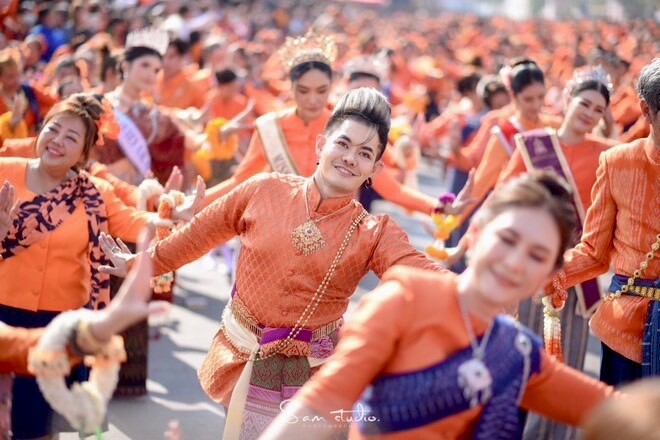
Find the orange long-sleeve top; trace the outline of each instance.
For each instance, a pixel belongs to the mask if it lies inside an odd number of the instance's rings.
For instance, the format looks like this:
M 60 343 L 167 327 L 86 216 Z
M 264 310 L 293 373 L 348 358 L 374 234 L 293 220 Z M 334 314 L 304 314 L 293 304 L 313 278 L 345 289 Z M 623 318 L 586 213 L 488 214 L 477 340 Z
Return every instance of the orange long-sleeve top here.
M 453 166 L 464 172 L 469 172 L 472 168 L 476 168 L 481 161 L 492 132 L 493 127 L 501 121 L 511 117 L 515 112 L 515 107 L 510 104 L 500 109 L 494 110 L 486 114 L 483 118 L 479 128 L 468 145 L 450 156 L 449 163 Z
M 329 412 L 341 409 L 350 410 L 368 385 L 381 376 L 419 371 L 439 364 L 470 345 L 470 340 L 457 297 L 456 275 L 449 273 L 440 274 L 416 269 L 396 267 L 383 276 L 384 283 L 362 298 L 357 310 L 346 325 L 334 354 L 298 393 L 294 399 L 330 421 L 335 419 Z M 530 377 L 520 406 L 566 424 L 580 425 L 591 410 L 614 391 L 613 389 L 559 362 L 542 352 L 541 371 Z M 483 408 L 477 407 L 415 429 L 380 435 L 384 439 L 469 439 L 479 420 Z M 485 333 L 487 325 L 478 319 L 470 319 L 477 338 Z M 371 438 L 362 435 L 355 424 L 351 427 L 349 439 Z
M 461 223 L 466 221 L 484 199 L 495 186 L 500 174 L 508 162 L 510 157 L 508 152 L 497 135 L 491 134 L 486 147 L 483 157 L 480 162 L 475 171 L 474 178 L 474 185 L 472 195 L 477 201 L 467 207 L 460 216 Z M 526 131 L 542 127 L 558 128 L 561 123 L 561 118 L 541 114 L 538 120 L 532 121 L 518 116 L 518 121 L 523 129 L 522 131 Z M 502 120 L 496 125 L 500 126 L 506 122 L 506 120 Z M 515 149 L 515 145 L 511 139 L 511 144 Z
M 39 115 L 35 115 L 32 109 L 29 106 L 24 116 L 24 120 L 27 126 L 30 137 L 36 135 L 36 128 L 37 116 L 41 118 L 45 117 L 45 116 L 53 105 L 58 102 L 57 98 L 46 93 L 39 87 L 31 85 L 32 90 L 39 105 Z M 6 104 L 4 100 L 0 100 L 0 114 L 4 114 L 12 109 Z
M 206 89 L 201 88 L 199 85 L 192 81 L 184 71 L 181 71 L 172 78 L 165 79 L 161 71 L 157 79 L 155 91 L 156 100 L 157 104 L 168 108 L 185 109 L 191 107 L 200 108 L 204 105 Z
M 87 221 L 84 207 L 81 203 L 68 219 L 43 239 L 16 255 L 0 262 L 0 304 L 25 310 L 36 311 L 62 311 L 80 308 L 88 302 L 90 293 L 90 269 L 87 256 L 89 243 Z M 150 215 L 128 207 L 114 194 L 112 186 L 103 180 L 92 176 L 92 181 L 101 194 L 107 213 L 109 233 L 128 241 L 136 242 L 140 231 L 146 223 Z M 14 186 L 17 198 L 24 200 L 32 200 L 36 195 L 26 187 L 26 172 L 29 159 L 19 158 L 0 158 L 0 177 L 9 181 Z
M 612 141 L 587 135 L 584 141 L 578 144 L 568 145 L 564 143 L 560 142 L 561 149 L 567 162 L 574 181 L 577 187 L 577 191 L 582 202 L 584 209 L 587 210 L 591 204 L 591 191 L 596 179 L 596 172 L 598 165 L 598 159 L 601 153 L 612 147 Z M 526 166 L 522 158 L 520 150 L 516 148 L 507 165 L 500 175 L 497 186 L 527 171 Z
M 364 209 L 352 196 L 323 200 L 312 178 L 274 173 L 262 173 L 246 181 L 202 211 L 187 225 L 156 245 L 152 251 L 155 273 L 170 271 L 198 258 L 218 245 L 238 235 L 242 245 L 237 269 L 235 302 L 240 301 L 255 321 L 268 327 L 292 327 L 297 323 L 327 272 L 351 224 Z M 315 329 L 340 318 L 347 309 L 350 298 L 363 276 L 371 269 L 380 277 L 391 265 L 399 264 L 443 271 L 442 267 L 431 261 L 411 246 L 405 233 L 386 215 L 368 215 L 361 222 L 351 237 L 316 311 L 308 320 L 305 327 Z M 200 373 L 202 386 L 210 397 L 226 405 L 245 361 L 233 353 L 220 331 L 216 336 Z M 292 231 L 307 221 L 306 197 L 311 219 L 315 219 L 326 241 L 325 247 L 309 255 L 299 254 L 292 242 Z
M 222 118 L 230 120 L 239 114 L 246 107 L 248 100 L 246 96 L 240 93 L 238 93 L 227 100 L 222 100 L 214 91 L 210 91 L 205 95 L 204 102 L 205 100 L 204 106 L 210 106 L 209 115 L 210 119 Z
M 592 203 L 587 213 L 581 241 L 577 246 L 566 253 L 563 271 L 566 277 L 565 286 L 567 288 L 607 272 L 611 266 L 616 274 L 631 276 L 645 258 L 660 231 L 660 152 L 660 146 L 655 146 L 650 137 L 609 149 L 600 156 L 597 178 L 592 191 Z M 640 363 L 642 355 L 642 338 L 647 316 L 648 298 L 624 295 L 613 301 L 604 301 L 590 321 L 591 330 L 608 346 L 627 358 Z M 657 279 L 660 275 L 660 258 L 653 258 L 640 278 Z
M 312 175 L 316 168 L 317 157 L 315 149 L 316 139 L 318 135 L 323 133 L 328 120 L 331 114 L 329 110 L 325 110 L 319 118 L 307 124 L 297 115 L 294 107 L 280 114 L 278 120 L 290 154 L 301 176 L 307 177 Z M 271 167 L 265 155 L 264 148 L 259 132 L 255 131 L 245 156 L 232 177 L 208 190 L 206 200 L 207 204 L 227 193 L 246 179 L 260 172 L 271 171 Z M 399 183 L 392 174 L 387 172 L 380 172 L 373 180 L 373 187 L 383 198 L 410 210 L 429 214 L 438 202 L 433 198 Z

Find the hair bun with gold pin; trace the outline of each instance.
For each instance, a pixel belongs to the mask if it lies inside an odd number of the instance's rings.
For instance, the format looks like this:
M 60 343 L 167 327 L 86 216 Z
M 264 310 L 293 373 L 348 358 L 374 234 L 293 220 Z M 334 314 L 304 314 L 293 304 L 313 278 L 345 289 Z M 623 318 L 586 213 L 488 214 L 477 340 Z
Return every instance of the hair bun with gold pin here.
M 287 37 L 283 46 L 277 51 L 281 61 L 289 72 L 302 63 L 311 62 L 321 62 L 331 67 L 336 59 L 337 55 L 337 47 L 333 39 L 329 36 L 317 33 L 311 29 L 305 35 L 297 38 Z

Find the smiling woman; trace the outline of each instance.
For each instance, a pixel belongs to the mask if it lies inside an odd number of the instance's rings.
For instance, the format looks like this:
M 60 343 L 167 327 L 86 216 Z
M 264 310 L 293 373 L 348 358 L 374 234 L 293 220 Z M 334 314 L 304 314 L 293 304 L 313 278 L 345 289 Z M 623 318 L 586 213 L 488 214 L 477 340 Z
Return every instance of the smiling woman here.
M 338 421 L 334 415 L 355 408 L 363 410 L 361 416 L 352 420 L 350 438 L 488 439 L 495 438 L 519 439 L 522 433 L 523 419 L 520 408 L 538 412 L 566 424 L 577 425 L 583 423 L 590 410 L 612 393 L 613 389 L 563 365 L 546 354 L 538 337 L 515 321 L 499 313 L 511 304 L 521 300 L 547 282 L 561 265 L 563 253 L 569 243 L 575 222 L 568 188 L 553 174 L 542 172 L 520 177 L 495 192 L 475 219 L 476 226 L 471 235 L 474 250 L 464 274 L 438 273 L 398 267 L 384 275 L 384 283 L 363 297 L 357 310 L 344 330 L 333 356 L 293 399 L 261 438 L 267 440 L 297 438 L 330 438 L 338 423 L 304 423 L 305 418 L 318 417 Z
M 36 140 L 37 159 L 0 158 L 0 174 L 14 189 L 15 198 L 20 199 L 14 215 L 0 222 L 0 320 L 10 325 L 32 328 L 45 326 L 61 312 L 86 307 L 103 308 L 109 301 L 109 277 L 98 269 L 105 261 L 99 246 L 99 234 L 104 231 L 114 233 L 129 241 L 135 241 L 140 230 L 149 221 L 150 215 L 125 206 L 107 182 L 88 175 L 81 167 L 86 163 L 92 148 L 99 140 L 99 128 L 104 110 L 98 97 L 87 94 L 76 94 L 56 105 L 45 118 L 44 125 Z M 52 412 L 32 378 L 19 377 L 14 384 L 13 427 L 16 438 L 35 438 L 56 433 L 52 426 Z M 72 373 L 71 380 L 85 379 L 86 369 L 82 367 Z

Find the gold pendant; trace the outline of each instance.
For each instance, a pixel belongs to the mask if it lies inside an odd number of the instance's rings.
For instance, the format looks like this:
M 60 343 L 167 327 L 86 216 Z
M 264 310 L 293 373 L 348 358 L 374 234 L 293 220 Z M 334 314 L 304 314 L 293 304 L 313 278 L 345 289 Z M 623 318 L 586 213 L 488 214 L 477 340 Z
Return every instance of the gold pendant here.
M 324 247 L 325 247 L 326 243 L 321 231 L 318 227 L 315 222 L 310 219 L 308 221 L 294 229 L 291 235 L 293 244 L 299 252 L 306 256 L 311 254 Z

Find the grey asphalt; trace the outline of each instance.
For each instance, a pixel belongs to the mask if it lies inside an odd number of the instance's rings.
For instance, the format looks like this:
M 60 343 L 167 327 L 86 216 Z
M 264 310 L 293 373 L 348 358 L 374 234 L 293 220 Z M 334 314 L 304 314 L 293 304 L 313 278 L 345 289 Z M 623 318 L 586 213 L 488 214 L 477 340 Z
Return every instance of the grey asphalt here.
M 224 413 L 220 406 L 209 399 L 200 388 L 196 373 L 218 328 L 222 309 L 229 299 L 231 286 L 223 267 L 214 267 L 212 259 L 206 257 L 180 269 L 177 273 L 176 299 L 167 322 L 156 323 L 161 337 L 150 340 L 148 395 L 143 397 L 115 399 L 110 403 L 108 413 L 109 431 L 103 434 L 103 440 L 140 440 L 163 439 L 169 421 L 175 419 L 180 421 L 184 439 L 189 440 L 221 439 L 224 422 Z M 430 225 L 430 220 L 415 216 L 411 217 L 400 208 L 387 202 L 378 201 L 374 206 L 374 212 L 390 214 L 408 234 L 411 242 L 419 250 L 430 244 L 431 238 L 422 226 L 424 220 Z M 440 165 L 435 163 L 423 161 L 419 173 L 419 190 L 434 196 L 442 192 Z M 599 344 L 593 336 L 590 341 L 585 367 L 586 372 L 596 375 L 599 359 Z M 348 316 L 362 295 L 377 285 L 378 279 L 372 274 L 365 276 L 352 300 Z M 79 437 L 74 434 L 64 434 L 59 437 L 63 440 L 71 440 Z

